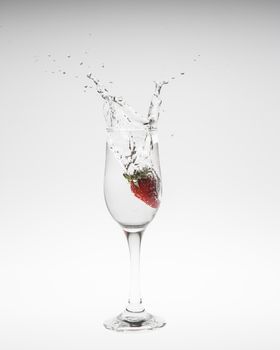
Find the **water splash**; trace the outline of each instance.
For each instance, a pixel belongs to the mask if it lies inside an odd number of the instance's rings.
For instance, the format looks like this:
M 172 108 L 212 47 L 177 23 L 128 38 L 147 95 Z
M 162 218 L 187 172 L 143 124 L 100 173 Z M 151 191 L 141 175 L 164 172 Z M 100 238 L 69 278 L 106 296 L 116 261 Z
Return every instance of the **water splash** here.
M 155 88 L 154 93 L 152 99 L 150 103 L 148 115 L 148 123 L 150 130 L 155 129 L 157 128 L 157 124 L 160 114 L 160 108 L 162 103 L 161 94 L 161 90 L 163 86 L 169 83 L 169 81 L 163 81 L 159 82 L 155 82 Z
M 97 91 L 101 96 L 104 101 L 104 113 L 108 136 L 109 146 L 127 174 L 131 174 L 136 170 L 142 169 L 145 167 L 153 168 L 151 153 L 154 146 L 154 134 L 157 128 L 157 125 L 160 114 L 160 108 L 162 104 L 161 94 L 161 90 L 164 85 L 168 84 L 169 81 L 155 82 L 155 87 L 149 107 L 147 115 L 142 115 L 134 110 L 123 98 L 112 95 L 106 87 L 100 83 L 98 79 L 91 74 L 88 74 L 87 77 L 94 82 Z
M 100 83 L 100 81 L 90 73 L 86 76 L 95 83 L 97 92 L 100 94 L 104 101 L 104 110 L 105 120 L 107 128 L 116 128 L 126 130 L 149 130 L 151 131 L 156 129 L 160 113 L 160 108 L 162 103 L 161 94 L 161 90 L 164 84 L 168 84 L 169 81 L 155 82 L 155 87 L 153 95 L 149 107 L 148 114 L 144 116 L 137 112 L 120 96 L 116 96 L 112 95 L 106 87 Z
M 56 57 L 51 51 L 47 54 L 49 64 L 51 64 L 50 73 L 53 74 L 57 73 L 65 77 L 81 80 L 84 94 L 95 86 L 104 102 L 104 113 L 106 125 L 109 137 L 109 146 L 127 174 L 133 173 L 133 171 L 141 169 L 145 167 L 152 167 L 152 159 L 151 155 L 156 139 L 155 135 L 161 111 L 162 99 L 161 94 L 163 86 L 185 74 L 184 72 L 178 73 L 166 80 L 155 82 L 151 100 L 146 114 L 141 114 L 137 112 L 127 103 L 123 97 L 113 95 L 92 73 L 87 74 L 90 65 L 88 65 L 88 57 L 75 56 L 70 52 L 65 53 L 63 58 Z M 105 69 L 105 63 L 101 61 L 95 66 L 100 68 Z M 84 55 L 89 55 L 88 49 L 84 53 Z M 72 69 L 78 69 L 78 72 L 72 72 Z M 113 84 L 113 81 L 109 81 L 108 84 Z M 82 80 L 86 78 L 87 82 Z M 92 83 L 89 83 L 89 78 Z

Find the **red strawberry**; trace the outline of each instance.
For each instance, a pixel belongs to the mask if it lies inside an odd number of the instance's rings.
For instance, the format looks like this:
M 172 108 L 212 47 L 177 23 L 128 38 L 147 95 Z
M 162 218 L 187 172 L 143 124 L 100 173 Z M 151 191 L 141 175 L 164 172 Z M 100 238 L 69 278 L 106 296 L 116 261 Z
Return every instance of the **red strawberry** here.
M 129 181 L 131 190 L 136 197 L 143 201 L 150 206 L 157 209 L 160 203 L 159 199 L 160 183 L 160 179 L 154 170 L 146 167 L 141 170 L 134 170 L 133 175 L 128 175 L 126 173 L 122 175 Z

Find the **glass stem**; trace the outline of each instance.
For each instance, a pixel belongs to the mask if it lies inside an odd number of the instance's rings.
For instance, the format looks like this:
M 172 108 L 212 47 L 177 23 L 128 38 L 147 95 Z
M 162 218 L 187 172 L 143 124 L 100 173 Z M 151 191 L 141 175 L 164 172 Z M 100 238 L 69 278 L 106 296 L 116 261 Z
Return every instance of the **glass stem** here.
M 124 231 L 126 235 L 128 243 L 130 255 L 130 287 L 128 304 L 126 308 L 127 311 L 135 313 L 143 312 L 145 310 L 142 304 L 141 290 L 140 285 L 140 259 L 141 241 L 144 230 L 136 232 L 130 232 Z

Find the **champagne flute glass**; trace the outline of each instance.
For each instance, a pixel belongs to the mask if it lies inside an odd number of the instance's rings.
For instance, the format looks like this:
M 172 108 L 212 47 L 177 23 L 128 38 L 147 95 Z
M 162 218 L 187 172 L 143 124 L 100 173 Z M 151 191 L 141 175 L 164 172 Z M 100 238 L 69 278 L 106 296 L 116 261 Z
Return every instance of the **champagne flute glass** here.
M 104 326 L 108 329 L 118 331 L 150 330 L 162 327 L 166 324 L 161 318 L 154 316 L 146 311 L 143 305 L 140 288 L 140 254 L 141 240 L 146 227 L 153 219 L 159 207 L 161 194 L 161 180 L 158 145 L 156 130 L 148 131 L 146 129 L 132 130 L 122 130 L 115 128 L 107 129 L 106 157 L 104 183 L 104 194 L 107 207 L 111 215 L 120 225 L 127 239 L 130 255 L 130 286 L 128 303 L 124 311 L 114 318 L 104 322 Z M 125 150 L 129 150 L 128 155 Z M 147 151 L 147 144 L 149 148 Z

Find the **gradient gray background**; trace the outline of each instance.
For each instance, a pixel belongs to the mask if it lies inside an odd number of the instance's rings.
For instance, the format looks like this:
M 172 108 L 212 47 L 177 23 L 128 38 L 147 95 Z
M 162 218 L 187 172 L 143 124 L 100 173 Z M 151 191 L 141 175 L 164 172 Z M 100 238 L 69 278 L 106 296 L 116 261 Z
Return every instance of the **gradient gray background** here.
M 275 350 L 280 348 L 279 216 L 280 174 L 279 157 L 280 5 L 278 1 L 172 1 L 168 2 L 48 1 L 0 1 L 0 324 L 0 347 L 4 350 L 87 349 L 236 350 Z M 167 326 L 160 331 L 140 334 L 116 334 L 103 329 L 102 321 L 120 312 L 126 303 L 128 278 L 128 253 L 124 236 L 107 211 L 103 198 L 103 177 L 105 136 L 101 100 L 93 90 L 84 94 L 82 81 L 72 76 L 81 72 L 80 62 L 85 60 L 84 50 L 88 50 L 86 71 L 92 71 L 104 81 L 113 80 L 115 91 L 124 96 L 138 111 L 146 112 L 153 87 L 153 81 L 186 71 L 186 76 L 172 82 L 163 93 L 164 100 L 159 133 L 164 192 L 162 205 L 154 221 L 147 230 L 143 243 L 142 276 L 144 300 L 148 310 L 166 317 Z M 50 62 L 48 54 L 54 55 L 67 74 L 50 73 L 58 67 Z M 64 58 L 71 53 L 71 61 Z

